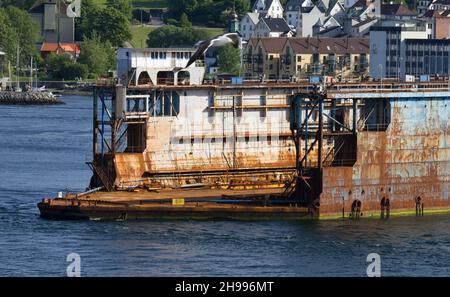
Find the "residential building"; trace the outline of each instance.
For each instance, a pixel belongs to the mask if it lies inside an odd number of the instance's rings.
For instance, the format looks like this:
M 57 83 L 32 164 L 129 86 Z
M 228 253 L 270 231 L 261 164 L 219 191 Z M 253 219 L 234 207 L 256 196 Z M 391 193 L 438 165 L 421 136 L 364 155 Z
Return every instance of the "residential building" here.
M 240 23 L 240 33 L 242 37 L 242 39 L 246 41 L 250 39 L 252 37 L 257 24 L 258 24 L 260 17 L 260 13 L 252 12 L 248 12 L 242 19 Z
M 327 17 L 321 17 L 317 23 L 313 26 L 313 36 L 328 37 L 337 37 L 345 35 L 343 28 L 343 26 L 331 15 Z
M 435 0 L 431 2 L 428 7 L 429 10 L 436 10 L 441 11 L 446 10 L 450 10 L 450 0 Z
M 417 13 L 420 16 L 424 14 L 428 11 L 429 7 L 432 2 L 432 0 L 419 0 L 417 4 L 417 9 L 416 7 Z
M 376 78 L 395 78 L 404 77 L 406 74 L 406 39 L 428 39 L 429 35 L 430 35 L 425 22 L 416 21 L 418 22 L 402 23 L 385 23 L 381 22 L 375 26 L 372 27 L 370 31 L 370 76 Z
M 58 0 L 39 0 L 28 10 L 34 22 L 38 24 L 38 32 L 41 37 L 41 42 L 44 43 L 74 43 L 75 39 L 74 35 L 75 29 L 75 25 L 74 18 L 67 15 L 67 5 L 64 1 Z
M 261 18 L 255 28 L 253 36 L 256 37 L 279 37 L 283 36 L 292 37 L 292 31 L 291 29 L 283 18 L 274 18 L 268 17 L 270 18 Z
M 317 23 L 320 19 L 321 17 L 325 16 L 325 11 L 317 6 L 318 5 L 315 5 L 311 7 L 302 7 L 301 10 L 299 22 L 297 26 L 296 32 L 296 36 L 299 37 L 312 37 L 313 35 L 313 25 Z
M 449 76 L 449 57 L 450 39 L 405 39 L 405 54 L 404 58 L 405 64 L 404 74 L 409 75 L 419 76 L 422 75 L 430 75 Z
M 367 75 L 369 62 L 369 40 L 366 38 L 294 38 L 285 38 L 252 38 L 248 44 L 244 51 L 244 72 L 247 78 L 254 78 L 263 77 L 267 79 L 296 79 L 305 78 L 312 75 L 332 75 L 339 79 L 350 79 Z
M 189 60 L 196 50 L 192 48 L 147 48 L 143 49 L 123 48 L 119 48 L 117 53 L 118 77 L 121 84 L 128 85 L 201 85 L 205 73 L 205 69 L 203 61 L 197 61 L 187 68 L 185 68 Z
M 327 75 L 332 76 L 340 80 L 348 80 L 356 78 L 360 78 L 368 74 L 369 58 L 369 40 L 366 38 L 321 38 L 315 37 L 313 38 L 290 38 L 283 48 L 283 53 L 281 57 L 282 65 L 282 76 L 287 77 L 304 78 L 313 75 Z
M 429 10 L 422 15 L 422 19 L 427 22 L 427 28 L 431 31 L 429 39 L 439 39 L 450 38 L 450 10 L 444 11 L 433 10 Z
M 244 49 L 243 58 L 243 70 L 244 76 L 248 79 L 259 79 L 263 78 L 270 79 L 277 79 L 281 77 L 280 71 L 281 64 L 280 57 L 284 46 L 288 39 L 285 36 L 280 38 L 251 38 Z
M 346 16 L 347 15 L 346 10 L 340 0 L 334 0 L 334 1 L 329 3 L 329 6 L 327 11 L 327 15 L 330 16 L 331 16 L 339 22 L 342 22 L 343 20 Z
M 391 3 L 387 4 L 381 4 L 381 19 L 392 20 L 412 20 L 416 18 L 417 17 L 417 13 L 408 8 L 406 5 L 400 4 L 394 4 Z
M 254 3 L 252 11 L 258 13 L 262 14 L 267 17 L 278 18 L 283 18 L 284 16 L 284 10 L 279 0 L 258 0 Z
M 343 5 L 346 9 L 348 9 L 354 6 L 354 4 L 358 2 L 360 0 L 344 0 Z
M 68 54 L 71 59 L 72 60 L 77 60 L 80 54 L 81 50 L 80 45 L 76 43 L 53 43 L 43 42 L 40 49 L 41 57 L 45 59 L 49 54 L 54 53 L 58 55 L 66 54 L 67 56 Z
M 378 18 L 367 18 L 361 21 L 358 19 L 347 18 L 344 21 L 343 29 L 347 36 L 350 37 L 369 37 L 370 29 L 370 28 L 378 22 Z
M 300 10 L 302 6 L 303 2 L 303 0 L 289 0 L 286 5 L 286 20 L 291 29 L 295 29 L 297 25 L 299 20 Z

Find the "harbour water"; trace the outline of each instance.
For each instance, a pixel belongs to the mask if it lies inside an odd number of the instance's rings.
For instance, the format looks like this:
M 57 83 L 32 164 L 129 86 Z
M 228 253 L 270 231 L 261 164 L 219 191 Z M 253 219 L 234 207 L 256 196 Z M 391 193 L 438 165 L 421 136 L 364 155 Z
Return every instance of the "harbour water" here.
M 83 191 L 90 179 L 90 172 L 85 163 L 91 151 L 91 114 L 92 102 L 89 97 L 62 97 L 67 104 L 52 106 L 0 106 L 0 258 L 0 276 L 65 276 L 67 264 L 66 258 L 69 253 L 78 253 L 81 258 L 81 276 L 366 276 L 367 258 L 369 253 L 378 253 L 381 258 L 381 273 L 385 276 L 450 276 L 450 216 L 394 218 L 388 220 L 272 222 L 185 221 L 93 222 L 55 221 L 40 219 L 36 203 L 44 197 L 55 196 L 58 191 Z

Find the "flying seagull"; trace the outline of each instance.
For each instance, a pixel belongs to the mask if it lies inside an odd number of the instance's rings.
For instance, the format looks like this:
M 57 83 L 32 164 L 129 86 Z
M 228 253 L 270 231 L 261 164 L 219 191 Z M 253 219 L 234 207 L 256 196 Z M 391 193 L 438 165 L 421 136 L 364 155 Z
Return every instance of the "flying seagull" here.
M 205 41 L 198 42 L 195 46 L 197 49 L 190 59 L 185 68 L 187 68 L 197 60 L 201 58 L 210 47 L 220 47 L 230 43 L 236 48 L 239 48 L 241 41 L 239 33 L 225 33 L 227 34 L 220 35 Z

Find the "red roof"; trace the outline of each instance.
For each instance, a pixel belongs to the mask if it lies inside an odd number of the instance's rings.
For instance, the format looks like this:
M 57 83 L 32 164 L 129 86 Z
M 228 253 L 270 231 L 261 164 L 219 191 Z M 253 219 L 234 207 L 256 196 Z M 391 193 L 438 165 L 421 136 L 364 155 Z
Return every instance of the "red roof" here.
M 81 52 L 80 45 L 79 45 L 75 43 L 59 43 L 61 44 L 55 43 L 43 43 L 41 47 L 41 52 L 66 52 L 71 53 L 77 55 Z

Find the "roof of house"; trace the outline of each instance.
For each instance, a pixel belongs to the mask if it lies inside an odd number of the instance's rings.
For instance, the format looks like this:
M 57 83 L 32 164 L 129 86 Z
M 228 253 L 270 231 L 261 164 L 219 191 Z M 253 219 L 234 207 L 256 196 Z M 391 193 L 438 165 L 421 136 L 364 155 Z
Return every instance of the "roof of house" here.
M 262 18 L 261 20 L 265 22 L 271 32 L 280 32 L 285 33 L 291 31 L 291 30 L 289 26 L 286 21 L 282 18 Z
M 369 53 L 369 45 L 370 43 L 368 38 L 341 38 L 319 37 L 304 37 L 300 38 L 289 38 L 289 42 L 294 52 L 298 54 L 310 54 L 314 53 L 331 54 L 344 54 L 351 53 L 355 54 L 360 53 Z
M 64 1 L 58 0 L 41 0 L 37 0 L 32 6 L 29 10 L 30 13 L 44 13 L 44 8 L 45 4 L 57 4 L 58 1 L 59 1 L 59 9 L 61 13 L 65 14 L 67 10 L 67 5 Z
M 281 38 L 261 38 L 260 40 L 262 44 L 268 53 L 280 53 L 284 47 L 285 43 L 287 42 L 287 38 L 283 37 L 279 37 Z
M 441 18 L 442 17 L 449 17 L 450 13 L 450 10 L 446 10 L 440 13 Z
M 406 6 L 401 4 L 382 4 L 381 7 L 381 14 L 384 15 L 406 16 L 414 16 L 417 14 L 411 10 Z
M 431 18 L 437 17 L 441 17 L 441 13 L 439 11 L 435 10 L 429 10 L 425 12 L 422 16 L 422 17 Z
M 364 7 L 368 6 L 366 4 L 366 0 L 359 0 L 355 2 L 350 8 L 351 9 L 355 9 L 360 7 Z
M 291 11 L 298 11 L 300 8 L 304 0 L 289 0 L 287 4 L 286 5 L 286 10 Z
M 378 21 L 378 19 L 374 17 L 370 17 L 366 18 L 366 19 L 362 21 L 352 25 L 352 27 L 360 27 L 370 23 Z
M 446 5 L 450 5 L 450 0 L 436 0 L 431 3 L 433 4 L 439 4 Z
M 41 52 L 56 52 L 60 49 L 65 52 L 79 54 L 81 50 L 80 45 L 76 43 L 48 43 L 44 42 L 41 47 Z
M 273 0 L 263 0 L 264 6 L 265 6 L 264 9 L 267 10 L 272 4 Z M 253 4 L 253 8 L 254 10 L 258 8 L 257 6 L 258 2 L 259 1 L 255 1 L 254 6 Z
M 259 13 L 251 12 L 249 12 L 245 15 L 249 17 L 254 24 L 257 24 L 260 18 L 261 18 L 261 14 Z

